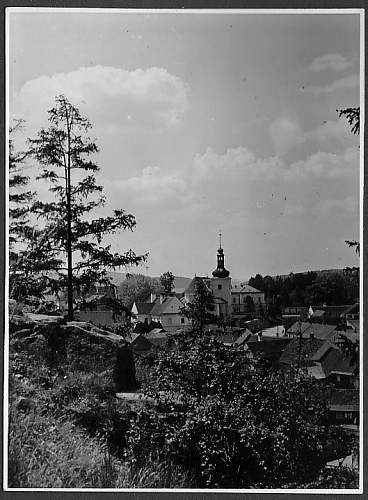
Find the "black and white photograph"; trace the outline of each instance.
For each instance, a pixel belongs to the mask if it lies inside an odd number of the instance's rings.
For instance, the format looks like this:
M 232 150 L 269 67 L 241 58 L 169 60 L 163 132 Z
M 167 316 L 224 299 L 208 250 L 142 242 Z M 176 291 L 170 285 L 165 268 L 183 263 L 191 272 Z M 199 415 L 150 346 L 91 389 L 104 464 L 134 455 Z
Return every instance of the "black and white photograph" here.
M 114 491 L 362 493 L 362 320 L 364 100 L 364 9 L 144 9 L 8 7 L 5 14 L 6 50 L 6 225 L 3 488 L 7 491 Z

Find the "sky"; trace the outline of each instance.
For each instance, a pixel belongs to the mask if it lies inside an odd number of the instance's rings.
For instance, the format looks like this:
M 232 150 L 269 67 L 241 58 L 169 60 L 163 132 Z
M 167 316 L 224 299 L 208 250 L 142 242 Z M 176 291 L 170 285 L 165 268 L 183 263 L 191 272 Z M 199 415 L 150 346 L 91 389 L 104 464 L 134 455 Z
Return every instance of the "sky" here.
M 95 216 L 109 215 L 114 208 L 122 208 L 136 216 L 137 225 L 133 232 L 122 232 L 106 240 L 114 251 L 123 252 L 131 248 L 138 253 L 150 252 L 147 263 L 134 271 L 156 276 L 168 270 L 179 276 L 209 275 L 215 269 L 218 234 L 221 229 L 226 267 L 234 278 L 247 279 L 256 273 L 275 275 L 314 269 L 339 268 L 359 265 L 356 253 L 344 243 L 346 239 L 359 239 L 359 137 L 352 134 L 346 120 L 339 117 L 336 109 L 359 106 L 359 14 L 319 14 L 183 13 L 109 11 L 89 12 L 37 11 L 10 12 L 8 64 L 10 119 L 22 117 L 26 122 L 21 137 L 34 137 L 40 128 L 47 126 L 47 111 L 53 104 L 56 95 L 63 94 L 92 122 L 91 137 L 96 138 L 100 150 L 95 159 L 101 167 L 97 179 L 104 187 L 107 203 Z M 38 167 L 30 162 L 26 168 L 40 199 L 48 196 L 46 183 L 35 180 Z

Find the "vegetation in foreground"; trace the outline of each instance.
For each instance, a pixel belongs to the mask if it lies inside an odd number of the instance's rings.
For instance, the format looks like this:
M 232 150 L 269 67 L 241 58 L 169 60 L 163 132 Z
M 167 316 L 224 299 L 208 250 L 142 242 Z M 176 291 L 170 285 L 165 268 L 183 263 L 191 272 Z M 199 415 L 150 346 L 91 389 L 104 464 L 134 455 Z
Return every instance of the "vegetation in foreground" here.
M 279 487 L 348 488 L 357 487 L 357 473 L 342 469 L 338 472 L 325 469 L 324 464 L 329 460 L 349 454 L 351 447 L 350 439 L 339 429 L 329 426 L 326 420 L 326 407 L 313 380 L 296 374 L 271 373 L 258 363 L 249 363 L 236 352 L 198 332 L 179 338 L 175 351 L 164 350 L 139 359 L 136 370 L 147 375 L 143 391 L 155 399 L 154 403 L 127 403 L 116 398 L 113 389 L 114 356 L 102 358 L 101 345 L 81 343 L 76 336 L 70 336 L 63 348 L 55 342 L 22 336 L 20 332 L 12 334 L 10 362 L 9 479 L 9 487 L 182 488 L 272 488 Z

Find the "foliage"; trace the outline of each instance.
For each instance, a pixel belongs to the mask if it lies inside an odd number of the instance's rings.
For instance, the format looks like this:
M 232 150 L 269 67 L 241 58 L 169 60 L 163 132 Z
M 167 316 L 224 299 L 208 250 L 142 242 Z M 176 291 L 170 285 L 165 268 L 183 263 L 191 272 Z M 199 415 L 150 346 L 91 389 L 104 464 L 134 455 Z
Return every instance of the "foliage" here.
M 169 271 L 167 271 L 160 276 L 160 283 L 163 289 L 163 293 L 166 295 L 170 295 L 172 292 L 174 285 L 175 276 Z
M 214 309 L 214 298 L 212 292 L 207 287 L 203 280 L 199 278 L 194 278 L 194 291 L 193 298 L 181 309 L 181 313 L 189 319 L 190 319 L 194 330 L 196 330 L 201 334 L 203 331 L 205 324 L 212 320 L 212 315 L 211 313 Z
M 20 239 L 24 239 L 30 230 L 29 221 L 29 207 L 34 195 L 30 190 L 25 191 L 30 178 L 23 173 L 24 163 L 28 153 L 15 150 L 14 140 L 14 136 L 22 127 L 23 122 L 18 119 L 10 129 L 9 134 L 9 244 L 12 249 L 14 243 Z
M 339 114 L 339 117 L 343 116 L 347 119 L 351 127 L 351 132 L 355 135 L 360 133 L 360 107 L 353 108 L 348 108 L 337 110 Z M 360 254 L 360 243 L 356 241 L 345 240 L 345 242 L 349 247 L 353 247 L 358 255 Z
M 255 311 L 255 306 L 253 298 L 250 296 L 246 296 L 246 309 L 247 313 L 251 314 L 252 313 Z
M 125 279 L 120 285 L 118 290 L 118 294 L 123 304 L 129 309 L 133 306 L 134 302 L 143 302 L 147 301 L 150 297 L 151 293 L 155 293 L 157 288 L 158 284 L 153 278 L 147 277 L 141 274 L 127 274 Z
M 341 273 L 335 272 L 318 273 L 310 271 L 306 273 L 291 273 L 287 276 L 283 277 L 279 276 L 274 277 L 268 276 L 263 277 L 258 274 L 254 277 L 250 277 L 249 284 L 254 287 L 265 293 L 265 297 L 269 314 L 280 312 L 282 306 L 296 306 L 323 305 L 324 303 L 328 305 L 339 305 L 353 303 L 356 297 L 359 293 L 359 274 L 350 274 L 346 272 Z
M 347 240 L 345 240 L 345 242 L 349 247 L 353 247 L 358 255 L 360 255 L 360 243 L 354 240 L 353 241 Z
M 18 120 L 10 127 L 9 136 L 9 292 L 10 298 L 19 299 L 29 295 L 41 296 L 44 289 L 44 283 L 33 278 L 39 264 L 32 254 L 32 248 L 34 247 L 37 234 L 33 230 L 30 220 L 30 208 L 35 194 L 26 188 L 29 182 L 29 176 L 24 175 L 23 171 L 27 157 L 27 152 L 17 151 L 14 143 L 16 134 L 23 128 L 23 120 Z
M 148 457 L 161 460 L 164 456 L 194 472 L 198 486 L 217 487 L 277 487 L 295 480 L 306 481 L 316 475 L 327 460 L 347 453 L 349 442 L 343 432 L 327 426 L 327 409 L 316 382 L 312 379 L 296 372 L 282 373 L 271 373 L 246 361 L 243 353 L 223 346 L 218 340 L 207 335 L 198 336 L 198 330 L 189 336 L 184 334 L 178 339 L 177 350 L 157 352 L 155 360 L 151 360 L 151 382 L 145 392 L 156 399 L 156 407 L 138 410 L 129 432 L 127 458 L 140 465 Z
M 344 466 L 334 467 L 329 467 L 325 466 L 320 472 L 317 478 L 310 482 L 305 484 L 296 483 L 285 486 L 289 488 L 314 489 L 355 489 L 359 487 L 359 475 L 358 471 Z
M 339 117 L 343 116 L 343 117 L 347 118 L 348 121 L 351 127 L 351 132 L 354 134 L 359 134 L 360 132 L 360 107 L 357 107 L 353 108 L 347 108 L 339 110 L 337 110 L 339 114 Z
M 39 200 L 34 203 L 33 210 L 39 218 L 44 220 L 43 234 L 47 235 L 48 247 L 45 256 L 45 270 L 52 270 L 57 276 L 53 281 L 52 291 L 57 291 L 67 286 L 68 292 L 68 308 L 69 320 L 73 315 L 73 289 L 87 293 L 96 282 L 108 283 L 106 270 L 133 264 L 137 265 L 146 259 L 146 255 L 138 256 L 131 250 L 123 254 L 111 253 L 111 245 L 103 246 L 102 241 L 106 235 L 115 233 L 119 230 L 133 230 L 136 223 L 134 216 L 120 209 L 114 211 L 112 216 L 94 219 L 86 217 L 91 211 L 104 205 L 106 199 L 101 195 L 103 187 L 97 184 L 95 175 L 100 168 L 89 158 L 99 150 L 88 135 L 91 125 L 87 118 L 83 117 L 77 108 L 72 105 L 65 96 L 61 95 L 56 98 L 56 104 L 49 112 L 49 128 L 40 130 L 36 138 L 29 140 L 31 155 L 40 163 L 41 171 L 39 179 L 48 180 L 53 198 L 50 202 Z

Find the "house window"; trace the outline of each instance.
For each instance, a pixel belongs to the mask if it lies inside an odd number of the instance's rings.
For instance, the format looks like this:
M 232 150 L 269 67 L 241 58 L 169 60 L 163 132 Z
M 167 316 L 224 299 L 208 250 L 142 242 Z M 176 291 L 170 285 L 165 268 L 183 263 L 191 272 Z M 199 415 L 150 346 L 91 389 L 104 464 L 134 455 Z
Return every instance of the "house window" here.
M 258 300 L 259 304 L 261 301 L 261 297 L 259 297 Z
M 221 290 L 222 289 L 222 285 L 220 284 L 218 284 L 218 290 Z
M 235 305 L 236 301 L 236 297 L 233 298 L 233 302 Z
M 181 318 L 181 324 L 184 324 L 184 318 Z

